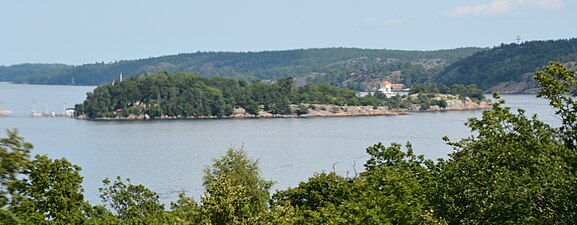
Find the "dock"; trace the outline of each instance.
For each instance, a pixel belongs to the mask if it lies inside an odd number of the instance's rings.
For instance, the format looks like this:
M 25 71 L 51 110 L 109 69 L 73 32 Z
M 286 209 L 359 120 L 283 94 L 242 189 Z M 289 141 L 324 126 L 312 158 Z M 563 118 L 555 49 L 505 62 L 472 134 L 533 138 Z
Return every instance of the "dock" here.
M 30 114 L 31 117 L 46 117 L 50 118 L 57 117 L 66 117 L 70 118 L 74 117 L 74 112 L 76 111 L 72 108 L 67 108 L 63 113 L 53 112 L 42 112 L 32 111 Z

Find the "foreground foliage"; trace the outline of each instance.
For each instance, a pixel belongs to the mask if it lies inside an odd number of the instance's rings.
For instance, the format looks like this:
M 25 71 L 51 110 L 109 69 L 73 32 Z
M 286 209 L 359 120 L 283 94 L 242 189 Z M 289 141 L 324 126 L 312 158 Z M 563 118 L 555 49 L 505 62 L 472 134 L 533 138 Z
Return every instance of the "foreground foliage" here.
M 446 219 L 450 224 L 473 223 L 501 223 L 505 221 L 514 224 L 550 224 L 562 221 L 575 221 L 576 203 L 573 196 L 577 193 L 574 188 L 577 184 L 574 163 L 577 158 L 574 151 L 566 147 L 555 130 L 534 117 L 528 119 L 520 109 L 518 114 L 514 114 L 507 108 L 501 106 L 502 102 L 495 104 L 493 110 L 485 111 L 481 119 L 469 119 L 468 126 L 478 135 L 455 142 L 449 142 L 455 149 L 449 160 L 438 163 L 439 171 L 435 194 L 432 201 L 440 216 Z
M 554 128 L 538 120 L 536 116 L 527 116 L 523 110 L 513 113 L 496 94 L 493 109 L 483 112 L 482 118 L 472 118 L 466 123 L 471 129 L 471 136 L 455 142 L 444 138 L 455 150 L 447 159 L 434 162 L 414 153 L 411 145 L 390 144 L 389 148 L 380 143 L 367 148 L 369 158 L 364 166 L 364 171 L 352 177 L 344 177 L 334 173 L 319 173 L 293 188 L 278 191 L 270 197 L 271 182 L 261 177 L 256 160 L 249 159 L 245 151 L 230 149 L 205 170 L 204 181 L 205 193 L 198 202 L 183 193 L 167 212 L 158 201 L 158 195 L 142 185 L 135 185 L 118 177 L 115 181 L 105 180 L 100 194 L 104 204 L 93 206 L 84 201 L 78 167 L 63 159 L 52 160 L 45 156 L 30 157 L 32 145 L 23 141 L 15 131 L 8 131 L 8 137 L 0 139 L 0 223 L 7 224 L 486 224 L 573 224 L 577 219 L 577 153 L 575 147 L 575 131 L 577 127 L 574 117 L 577 113 L 574 96 L 576 72 L 554 62 L 536 75 L 543 88 L 540 95 L 550 100 L 562 120 L 561 128 Z

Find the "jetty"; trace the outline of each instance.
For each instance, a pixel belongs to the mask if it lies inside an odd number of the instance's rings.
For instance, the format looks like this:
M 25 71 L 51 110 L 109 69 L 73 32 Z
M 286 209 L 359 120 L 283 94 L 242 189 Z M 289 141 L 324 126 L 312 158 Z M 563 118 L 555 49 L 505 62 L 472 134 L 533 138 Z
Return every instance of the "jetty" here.
M 75 110 L 72 108 L 67 108 L 64 112 L 58 113 L 60 112 L 42 112 L 32 111 L 30 114 L 31 117 L 46 117 L 50 118 L 55 117 L 64 117 L 73 118 Z

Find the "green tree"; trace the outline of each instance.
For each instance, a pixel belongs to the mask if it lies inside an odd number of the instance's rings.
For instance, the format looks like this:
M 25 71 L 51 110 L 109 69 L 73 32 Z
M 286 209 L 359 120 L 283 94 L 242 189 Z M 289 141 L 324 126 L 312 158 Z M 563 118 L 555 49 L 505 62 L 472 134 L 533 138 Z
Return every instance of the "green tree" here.
M 8 138 L 1 138 L 0 143 L 0 208 L 6 206 L 9 202 L 10 195 L 13 195 L 15 190 L 12 186 L 18 180 L 17 176 L 26 172 L 31 165 L 30 157 L 30 153 L 33 148 L 33 144 L 24 141 L 22 137 L 18 136 L 17 130 L 12 130 L 14 131 L 6 130 Z
M 434 163 L 425 160 L 423 156 L 414 155 L 410 144 L 407 145 L 407 151 L 402 151 L 401 146 L 397 144 L 386 147 L 380 143 L 367 148 L 370 158 L 365 165 L 365 171 L 353 178 L 345 178 L 332 173 L 323 173 L 315 175 L 306 182 L 301 182 L 298 187 L 276 192 L 273 196 L 273 206 L 289 203 L 293 207 L 296 223 L 303 224 L 437 224 L 442 224 L 442 220 L 434 219 L 427 198 L 429 194 L 429 189 L 434 183 L 434 178 L 428 167 Z
M 287 202 L 301 210 L 309 210 L 314 211 L 320 208 L 329 206 L 330 205 L 339 205 L 350 198 L 351 187 L 350 183 L 354 180 L 342 177 L 333 172 L 329 173 L 322 173 L 316 174 L 305 182 L 300 182 L 298 187 L 278 191 L 273 195 L 272 199 L 275 204 L 278 204 L 282 202 Z
M 164 113 L 161 107 L 157 104 L 154 104 L 150 105 L 147 112 L 149 116 L 153 118 L 157 118 L 161 117 Z
M 204 185 L 206 189 L 206 194 L 201 197 L 202 207 L 202 215 L 204 223 L 221 224 L 243 224 L 254 223 L 254 220 L 264 216 L 268 208 L 268 202 L 270 198 L 269 192 L 272 182 L 264 180 L 260 175 L 257 161 L 250 160 L 244 150 L 235 150 L 231 148 L 227 150 L 226 154 L 219 159 L 214 161 L 213 165 L 204 171 Z
M 43 224 L 47 223 L 66 224 L 76 224 L 84 222 L 86 218 L 85 212 L 90 206 L 83 200 L 82 177 L 79 173 L 80 167 L 72 164 L 65 159 L 50 160 L 46 155 L 37 155 L 34 160 L 30 160 L 30 153 L 33 147 L 30 143 L 24 142 L 22 138 L 18 136 L 16 131 L 8 131 L 8 138 L 0 138 L 0 168 L 2 209 L 0 209 L 0 222 L 11 224 L 18 223 L 24 223 Z
M 429 215 L 430 209 L 427 196 L 431 194 L 429 190 L 434 183 L 434 178 L 429 169 L 435 164 L 429 160 L 425 160 L 423 155 L 414 155 L 411 143 L 406 144 L 406 151 L 402 150 L 401 145 L 393 143 L 390 147 L 386 147 L 380 143 L 367 147 L 367 153 L 371 156 L 365 165 L 365 172 L 361 173 L 358 181 L 360 188 L 354 192 L 357 197 L 338 212 L 353 223 L 380 224 L 390 223 L 395 224 L 407 224 L 440 223 Z
M 85 220 L 84 212 L 88 205 L 83 199 L 82 176 L 79 175 L 80 167 L 72 164 L 65 159 L 50 160 L 47 156 L 43 155 L 35 158 L 32 162 L 33 166 L 28 177 L 26 185 L 21 187 L 21 194 L 23 197 L 13 209 L 17 213 L 24 212 L 21 216 L 23 220 L 32 221 L 36 223 L 47 221 L 53 221 L 62 224 L 78 224 Z
M 18 219 L 11 210 L 7 210 L 5 206 L 15 204 L 13 199 L 18 197 L 17 188 L 21 183 L 19 176 L 29 171 L 29 169 L 32 163 L 30 159 L 30 153 L 33 148 L 33 144 L 24 141 L 22 137 L 18 136 L 17 130 L 12 130 L 14 131 L 6 130 L 8 137 L 0 139 L 0 222 L 7 224 L 14 224 L 18 223 Z
M 551 62 L 543 71 L 538 71 L 534 77 L 538 82 L 541 88 L 537 96 L 548 99 L 551 107 L 555 109 L 556 113 L 562 120 L 563 125 L 560 128 L 563 135 L 565 144 L 571 149 L 575 151 L 577 143 L 577 71 L 569 69 L 560 63 Z
M 103 180 L 104 187 L 100 189 L 100 197 L 105 204 L 116 212 L 120 222 L 131 224 L 157 224 L 165 222 L 166 220 L 164 213 L 164 205 L 159 203 L 159 196 L 154 192 L 142 185 L 133 185 L 128 178 L 125 184 L 119 176 L 112 182 L 108 179 Z
M 295 112 L 298 116 L 303 115 L 308 113 L 309 109 L 308 107 L 302 104 L 299 104 Z
M 449 224 L 477 224 L 481 223 L 534 224 L 569 223 L 576 220 L 577 203 L 575 199 L 577 183 L 574 164 L 577 159 L 575 152 L 566 148 L 554 129 L 533 117 L 528 119 L 521 109 L 516 115 L 502 105 L 505 101 L 499 101 L 499 95 L 493 95 L 498 101 L 491 110 L 484 111 L 481 119 L 471 118 L 467 124 L 475 135 L 457 142 L 448 142 L 456 150 L 447 161 L 441 161 L 438 166 L 439 172 L 435 191 L 431 201 L 438 216 L 446 219 Z
M 185 193 L 179 194 L 179 198 L 176 203 L 171 203 L 171 212 L 169 212 L 168 219 L 170 224 L 191 224 L 189 225 L 197 224 L 201 224 L 202 220 L 201 213 L 201 207 L 193 198 L 185 196 Z

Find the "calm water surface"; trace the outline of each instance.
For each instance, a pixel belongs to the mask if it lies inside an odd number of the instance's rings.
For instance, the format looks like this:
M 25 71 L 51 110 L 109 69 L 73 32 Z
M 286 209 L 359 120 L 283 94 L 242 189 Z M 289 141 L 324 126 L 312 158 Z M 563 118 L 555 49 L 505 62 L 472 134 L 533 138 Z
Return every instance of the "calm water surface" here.
M 202 170 L 230 147 L 244 147 L 250 157 L 258 159 L 264 178 L 277 182 L 272 189 L 283 189 L 294 186 L 318 172 L 334 170 L 343 175 L 353 175 L 353 171 L 361 171 L 367 156 L 364 148 L 378 142 L 387 144 L 392 142 L 403 143 L 411 141 L 416 152 L 432 159 L 444 157 L 453 150 L 440 139 L 447 134 L 453 141 L 468 135 L 469 129 L 463 125 L 467 118 L 480 116 L 482 111 L 462 111 L 415 113 L 404 116 L 392 116 L 329 118 L 187 120 L 159 121 L 111 121 L 99 122 L 60 118 L 30 118 L 29 113 L 33 110 L 62 112 L 65 105 L 72 106 L 85 98 L 86 93 L 95 87 L 26 85 L 0 83 L 0 109 L 12 110 L 13 114 L 10 118 L 0 118 L 0 130 L 17 128 L 26 141 L 33 143 L 37 154 L 47 154 L 53 158 L 65 157 L 72 162 L 82 167 L 81 173 L 84 177 L 85 198 L 95 204 L 99 203 L 98 190 L 103 179 L 119 176 L 131 179 L 133 183 L 143 184 L 159 194 L 163 203 L 175 201 L 179 192 L 185 191 L 196 199 L 202 194 Z M 559 125 L 558 120 L 547 106 L 547 102 L 530 95 L 506 95 L 507 105 L 513 108 L 523 107 L 529 113 L 537 113 L 542 120 Z

